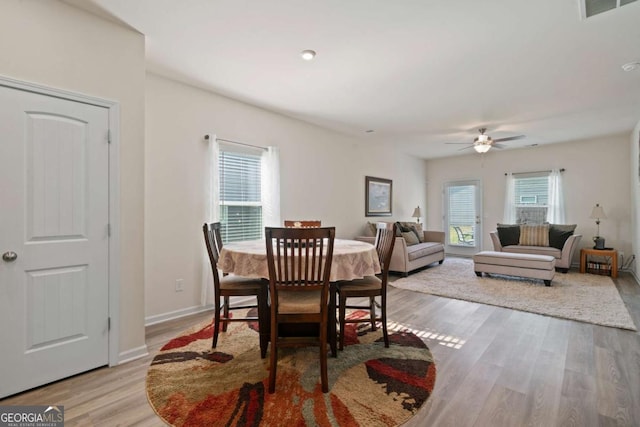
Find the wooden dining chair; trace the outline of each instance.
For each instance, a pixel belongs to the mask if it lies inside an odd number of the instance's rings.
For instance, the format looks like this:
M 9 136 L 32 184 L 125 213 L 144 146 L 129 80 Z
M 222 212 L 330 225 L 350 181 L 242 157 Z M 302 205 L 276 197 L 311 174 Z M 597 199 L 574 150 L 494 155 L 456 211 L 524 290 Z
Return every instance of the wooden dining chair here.
M 276 228 L 266 227 L 265 232 L 268 267 L 269 271 L 271 316 L 270 337 L 271 341 L 270 356 L 269 393 L 273 393 L 275 389 L 278 349 L 284 347 L 319 346 L 322 392 L 328 392 L 327 357 L 327 341 L 329 292 L 330 286 L 329 281 L 335 236 L 335 227 L 315 228 Z M 317 330 L 314 336 L 286 336 L 285 329 L 287 324 L 317 324 Z
M 268 311 L 268 284 L 261 279 L 249 278 L 232 275 L 219 276 L 217 264 L 219 259 L 219 253 L 223 246 L 220 230 L 220 222 L 209 224 L 205 223 L 202 228 L 212 270 L 214 285 L 214 324 L 212 348 L 216 348 L 220 329 L 226 333 L 228 322 L 259 322 L 259 328 L 266 328 L 265 319 L 261 319 L 260 312 L 264 316 Z M 241 297 L 256 296 L 257 304 L 230 305 L 230 297 Z M 250 309 L 258 308 L 258 316 L 231 317 L 230 311 Z M 261 357 L 265 359 L 268 343 L 268 335 L 260 334 Z
M 321 227 L 321 221 L 319 220 L 285 220 L 283 225 L 287 228 L 306 228 Z
M 385 346 L 389 348 L 386 313 L 387 297 L 387 287 L 389 268 L 391 257 L 395 243 L 396 233 L 396 224 L 388 225 L 384 223 L 378 223 L 375 242 L 376 249 L 381 267 L 380 277 L 374 276 L 367 276 L 363 278 L 350 281 L 341 281 L 337 283 L 337 287 L 339 310 L 339 323 L 340 327 L 339 342 L 339 349 L 344 350 L 345 332 L 345 324 L 350 323 L 370 323 L 372 332 L 376 330 L 376 322 L 381 321 Z M 369 317 L 346 319 L 346 308 L 355 309 L 364 309 L 369 311 Z M 367 306 L 355 304 L 347 305 L 347 298 L 370 298 Z M 376 316 L 376 305 L 380 310 L 380 315 Z M 376 304 L 376 297 L 380 297 L 380 302 Z

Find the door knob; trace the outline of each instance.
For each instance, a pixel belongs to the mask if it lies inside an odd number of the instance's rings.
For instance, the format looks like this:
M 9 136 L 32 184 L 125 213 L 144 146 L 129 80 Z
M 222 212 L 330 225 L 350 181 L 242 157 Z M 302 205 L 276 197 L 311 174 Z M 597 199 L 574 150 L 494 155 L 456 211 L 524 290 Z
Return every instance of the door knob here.
M 16 260 L 18 256 L 17 255 L 16 253 L 12 251 L 7 251 L 9 252 L 5 252 L 2 256 L 2 259 L 7 262 L 12 262 Z

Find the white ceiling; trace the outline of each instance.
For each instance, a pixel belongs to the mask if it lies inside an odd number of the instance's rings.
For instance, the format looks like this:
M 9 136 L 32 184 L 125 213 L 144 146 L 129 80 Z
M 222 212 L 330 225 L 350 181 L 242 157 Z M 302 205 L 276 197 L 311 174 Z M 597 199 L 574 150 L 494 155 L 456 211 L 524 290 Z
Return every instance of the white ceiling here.
M 561 142 L 630 132 L 640 118 L 640 69 L 625 73 L 620 65 L 640 59 L 640 1 L 581 21 L 578 0 L 460 0 L 454 1 L 418 0 L 91 0 L 90 6 L 146 35 L 148 70 L 246 102 L 375 143 L 389 144 L 410 154 L 426 158 L 458 154 L 463 145 L 445 145 L 446 142 L 472 142 L 478 128 L 486 126 L 493 139 L 523 134 L 527 138 L 504 143 L 510 147 Z M 312 62 L 303 61 L 298 54 L 305 49 L 314 49 L 318 54 Z M 80 0 L 67 0 L 82 7 Z

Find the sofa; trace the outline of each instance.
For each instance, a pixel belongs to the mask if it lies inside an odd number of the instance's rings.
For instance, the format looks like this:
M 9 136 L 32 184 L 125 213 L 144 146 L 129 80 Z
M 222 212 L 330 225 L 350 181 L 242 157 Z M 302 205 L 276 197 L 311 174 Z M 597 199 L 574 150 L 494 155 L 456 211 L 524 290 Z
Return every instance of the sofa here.
M 492 240 L 494 251 L 501 252 L 543 255 L 553 256 L 556 260 L 554 269 L 566 274 L 571 266 L 573 257 L 582 236 L 574 233 L 576 225 L 552 224 L 533 225 L 523 224 L 498 224 L 497 230 L 489 233 Z
M 422 224 L 407 222 L 397 222 L 397 235 L 390 263 L 389 271 L 402 274 L 406 277 L 410 272 L 436 262 L 442 264 L 445 257 L 444 247 L 445 237 L 445 233 L 440 231 L 426 231 L 422 230 Z M 367 235 L 358 236 L 354 239 L 374 244 L 375 240 L 375 224 L 368 223 L 365 232 Z M 392 223 L 387 222 L 390 226 Z

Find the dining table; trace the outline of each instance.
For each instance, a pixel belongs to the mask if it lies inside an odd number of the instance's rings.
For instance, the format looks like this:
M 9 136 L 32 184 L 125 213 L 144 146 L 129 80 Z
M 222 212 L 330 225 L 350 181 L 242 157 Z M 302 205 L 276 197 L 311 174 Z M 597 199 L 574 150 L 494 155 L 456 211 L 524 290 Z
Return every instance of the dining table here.
M 349 281 L 381 273 L 381 267 L 375 246 L 366 242 L 344 239 L 335 239 L 330 275 L 329 322 L 328 337 L 331 348 L 332 356 L 337 356 L 336 300 L 336 283 L 340 281 Z M 220 252 L 218 267 L 223 273 L 253 278 L 260 278 L 264 279 L 265 286 L 269 286 L 269 275 L 265 239 L 225 243 Z M 269 325 L 270 310 L 261 309 L 258 314 L 262 325 Z M 259 334 L 268 334 L 268 331 L 261 330 Z

